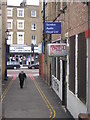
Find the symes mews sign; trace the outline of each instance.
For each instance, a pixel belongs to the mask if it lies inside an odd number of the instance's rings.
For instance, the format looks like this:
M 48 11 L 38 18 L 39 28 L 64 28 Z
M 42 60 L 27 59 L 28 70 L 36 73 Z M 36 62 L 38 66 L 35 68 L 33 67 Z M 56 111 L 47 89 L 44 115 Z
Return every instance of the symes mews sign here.
M 45 31 L 44 29 L 45 34 L 61 34 L 61 22 L 45 22 L 44 25 Z

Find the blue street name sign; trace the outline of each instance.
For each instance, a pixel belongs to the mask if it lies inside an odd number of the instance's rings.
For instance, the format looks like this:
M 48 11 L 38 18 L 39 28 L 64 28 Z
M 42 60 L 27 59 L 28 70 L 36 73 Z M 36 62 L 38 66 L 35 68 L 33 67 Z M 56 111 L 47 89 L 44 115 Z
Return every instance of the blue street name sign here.
M 44 25 L 45 31 L 44 29 L 45 33 L 46 34 L 61 34 L 61 22 L 45 22 Z

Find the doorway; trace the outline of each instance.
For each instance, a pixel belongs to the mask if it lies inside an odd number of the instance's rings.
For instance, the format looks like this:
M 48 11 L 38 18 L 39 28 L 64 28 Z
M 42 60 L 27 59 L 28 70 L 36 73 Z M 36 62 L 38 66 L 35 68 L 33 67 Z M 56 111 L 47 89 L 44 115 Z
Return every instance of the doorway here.
M 62 74 L 63 72 L 62 77 L 62 104 L 66 106 L 65 107 L 67 106 L 67 84 L 66 80 L 67 70 L 67 62 L 65 61 L 61 62 L 63 63 L 62 66 L 63 70 L 62 68 Z

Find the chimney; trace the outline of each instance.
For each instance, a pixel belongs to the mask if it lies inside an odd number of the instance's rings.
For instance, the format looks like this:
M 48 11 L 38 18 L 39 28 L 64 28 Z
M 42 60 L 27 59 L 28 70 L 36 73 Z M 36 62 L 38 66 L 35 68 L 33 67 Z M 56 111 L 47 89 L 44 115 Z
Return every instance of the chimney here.
M 21 7 L 25 7 L 26 5 L 26 0 L 23 0 L 20 4 Z
M 26 4 L 26 0 L 23 0 L 23 3 Z

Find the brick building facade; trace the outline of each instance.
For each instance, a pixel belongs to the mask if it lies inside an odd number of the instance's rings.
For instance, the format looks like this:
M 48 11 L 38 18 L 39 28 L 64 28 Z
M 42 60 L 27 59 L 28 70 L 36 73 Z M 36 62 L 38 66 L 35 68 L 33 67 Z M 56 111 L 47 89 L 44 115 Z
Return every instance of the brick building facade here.
M 11 48 L 12 47 L 10 52 L 8 56 L 8 58 L 12 58 L 14 57 L 18 62 L 20 58 L 22 60 L 22 64 L 27 64 L 27 65 L 31 63 L 32 61 L 31 62 L 32 56 L 31 45 L 33 42 L 34 46 L 34 58 L 35 60 L 38 56 L 38 43 L 40 39 L 41 41 L 41 25 L 40 27 L 41 22 L 39 21 L 41 21 L 40 12 L 39 13 L 40 9 L 40 6 L 36 5 L 27 5 L 27 3 L 25 2 L 23 2 L 19 5 L 21 6 L 7 6 L 7 27 L 9 31 L 8 44 L 9 44 Z M 18 50 L 16 52 L 12 51 L 14 48 Z M 22 53 L 21 49 L 25 50 Z M 20 51 L 18 48 L 20 48 L 21 47 Z M 23 49 L 27 49 L 27 53 L 26 50 Z M 25 57 L 25 61 L 23 60 Z
M 67 2 L 69 3 L 63 2 L 64 3 L 58 2 L 47 3 L 45 5 L 45 15 L 46 21 L 61 22 L 61 35 L 49 35 L 47 34 L 45 39 L 46 43 L 45 46 L 47 47 L 47 44 L 51 42 L 54 43 L 66 43 L 69 48 L 69 53 L 67 56 L 63 57 L 55 57 L 49 58 L 47 54 L 47 49 L 46 47 L 45 49 L 45 53 L 44 58 L 45 62 L 44 69 L 45 79 L 48 83 L 50 86 L 50 82 L 52 87 L 56 93 L 60 98 L 62 102 L 65 106 L 70 112 L 73 116 L 75 118 L 77 118 L 80 112 L 86 113 L 89 112 L 89 105 L 90 105 L 89 101 L 90 95 L 89 97 L 89 81 L 88 76 L 89 78 L 89 71 L 88 62 L 89 58 L 87 58 L 87 57 L 89 50 L 88 46 L 87 45 L 87 39 L 85 36 L 86 33 L 89 38 L 90 36 L 89 37 L 90 13 L 90 6 L 89 8 L 90 2 L 86 3 L 80 2 L 79 3 L 75 2 Z M 51 63 L 51 68 L 48 69 L 48 65 L 49 67 Z M 49 72 L 46 72 L 46 70 L 49 70 Z M 51 74 L 50 76 L 50 72 L 51 70 Z M 77 108 L 77 112 L 76 110 Z

